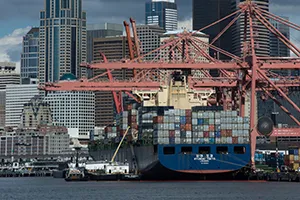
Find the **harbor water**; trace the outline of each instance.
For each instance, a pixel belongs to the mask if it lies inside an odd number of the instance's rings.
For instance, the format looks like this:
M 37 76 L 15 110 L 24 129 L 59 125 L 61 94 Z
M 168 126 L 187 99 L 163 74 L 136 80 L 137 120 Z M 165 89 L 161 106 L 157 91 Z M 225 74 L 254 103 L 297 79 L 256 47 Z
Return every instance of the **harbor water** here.
M 91 200 L 100 200 L 98 199 L 113 200 L 124 199 L 137 200 L 141 199 L 146 200 L 151 200 L 155 199 L 159 200 L 170 199 L 174 200 L 189 199 L 197 200 L 201 199 L 210 200 L 233 200 L 237 199 L 242 200 L 255 200 L 259 199 L 266 200 L 292 200 L 299 199 L 300 194 L 299 187 L 299 183 L 277 182 L 189 182 L 66 182 L 62 179 L 58 179 L 43 177 L 32 177 L 28 178 L 0 178 L 0 199 L 11 200 L 63 200 L 67 199 L 78 200 L 86 199 Z

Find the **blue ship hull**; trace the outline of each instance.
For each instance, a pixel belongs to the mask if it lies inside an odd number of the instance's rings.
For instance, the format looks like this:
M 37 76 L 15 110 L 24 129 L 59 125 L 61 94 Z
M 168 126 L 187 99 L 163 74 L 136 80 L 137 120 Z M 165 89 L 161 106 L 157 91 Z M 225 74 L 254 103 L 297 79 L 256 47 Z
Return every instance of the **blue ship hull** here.
M 251 161 L 250 144 L 244 145 L 211 145 L 207 145 L 203 144 L 199 145 L 195 144 L 178 144 L 176 145 L 158 145 L 158 159 L 161 164 L 165 167 L 171 170 L 179 172 L 187 173 L 208 174 L 229 172 L 238 170 L 244 167 Z M 174 154 L 165 154 L 163 149 L 167 147 L 175 147 L 175 151 Z M 203 154 L 199 153 L 199 148 L 204 148 L 209 146 L 210 152 L 207 154 Z M 218 153 L 217 150 L 218 147 L 227 148 L 227 153 Z M 241 152 L 237 153 L 233 149 L 239 147 L 244 148 L 244 152 L 242 154 Z M 188 152 L 182 152 L 182 148 L 186 147 L 190 147 L 192 151 L 187 153 Z
M 251 159 L 250 144 L 175 144 L 173 145 L 165 145 L 135 146 L 134 148 L 135 158 L 137 162 L 138 171 L 142 174 L 142 179 L 170 180 L 181 179 L 187 180 L 194 179 L 232 179 L 232 175 L 239 171 L 247 166 Z M 115 161 L 123 161 L 127 160 L 129 162 L 131 169 L 135 167 L 134 165 L 132 152 L 129 147 L 124 147 L 119 150 Z M 92 157 L 96 160 L 109 160 L 115 151 L 113 150 L 99 150 L 90 152 Z M 209 154 L 203 154 L 199 153 L 199 148 L 205 149 L 209 148 Z M 225 148 L 228 153 L 223 153 L 217 152 L 217 148 Z M 236 152 L 235 149 L 243 149 L 243 152 Z M 182 150 L 188 150 L 188 152 L 182 152 Z M 172 150 L 167 153 L 166 150 Z

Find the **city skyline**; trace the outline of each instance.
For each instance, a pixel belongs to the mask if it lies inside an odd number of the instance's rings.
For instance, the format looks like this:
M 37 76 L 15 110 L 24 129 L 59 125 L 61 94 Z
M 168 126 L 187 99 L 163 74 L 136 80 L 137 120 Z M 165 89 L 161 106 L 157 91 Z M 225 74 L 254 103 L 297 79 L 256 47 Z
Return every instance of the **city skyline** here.
M 17 71 L 20 71 L 20 66 L 22 39 L 31 28 L 39 26 L 39 13 L 43 8 L 44 1 L 33 0 L 29 0 L 25 6 L 24 1 L 16 0 L 12 0 L 10 1 L 5 1 L 0 9 L 0 23 L 1 27 L 0 34 L 0 61 L 8 61 L 17 63 Z M 118 7 L 122 8 L 122 12 L 114 7 L 116 2 L 113 0 L 109 1 L 105 0 L 98 1 L 94 0 L 83 0 L 83 8 L 87 13 L 87 24 L 108 22 L 109 23 L 120 23 L 130 17 L 134 17 L 139 25 L 145 23 L 144 17 L 145 3 L 150 0 L 140 1 L 142 0 L 129 0 L 118 2 Z M 270 8 L 273 13 L 284 16 L 289 17 L 292 22 L 300 24 L 300 14 L 296 13 L 300 7 L 299 3 L 292 0 L 283 1 L 281 0 L 270 0 L 271 3 Z M 185 0 L 177 0 L 176 2 L 178 6 L 178 12 L 179 28 L 187 25 L 191 26 L 192 8 L 192 0 L 188 2 Z M 291 39 L 295 44 L 300 44 L 300 34 L 291 31 Z M 20 12 L 13 12 L 14 9 L 23 10 Z M 136 12 L 131 12 L 133 8 Z

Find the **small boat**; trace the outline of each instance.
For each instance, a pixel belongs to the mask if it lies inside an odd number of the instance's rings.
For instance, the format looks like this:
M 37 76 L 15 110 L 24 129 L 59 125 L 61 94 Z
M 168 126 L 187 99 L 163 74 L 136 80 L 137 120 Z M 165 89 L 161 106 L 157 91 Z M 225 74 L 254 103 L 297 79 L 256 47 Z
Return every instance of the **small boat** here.
M 86 175 L 85 170 L 84 168 L 69 168 L 66 173 L 66 175 L 65 180 L 68 181 L 88 181 L 89 179 L 88 175 Z

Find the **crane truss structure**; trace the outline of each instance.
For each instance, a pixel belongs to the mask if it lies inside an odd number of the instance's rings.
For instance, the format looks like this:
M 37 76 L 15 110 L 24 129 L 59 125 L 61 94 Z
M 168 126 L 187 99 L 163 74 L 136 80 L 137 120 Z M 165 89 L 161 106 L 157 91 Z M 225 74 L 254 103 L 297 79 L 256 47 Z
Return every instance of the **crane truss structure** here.
M 294 90 L 299 90 L 300 84 L 300 76 L 282 76 L 274 72 L 274 70 L 300 70 L 300 50 L 269 22 L 269 18 L 299 31 L 300 31 L 300 26 L 260 8 L 250 0 L 240 4 L 237 11 L 197 31 L 191 32 L 184 31 L 176 36 L 167 40 L 158 48 L 144 55 L 140 55 L 139 43 L 136 32 L 135 20 L 131 20 L 134 37 L 134 43 L 131 39 L 129 25 L 124 22 L 127 34 L 130 55 L 130 59 L 126 59 L 116 62 L 109 62 L 102 53 L 103 62 L 99 63 L 85 63 L 81 66 L 93 69 L 102 69 L 108 71 L 91 79 L 82 79 L 78 81 L 70 82 L 47 83 L 40 88 L 47 91 L 112 91 L 116 107 L 118 112 L 122 112 L 122 91 L 131 96 L 137 101 L 141 100 L 132 94 L 133 91 L 157 91 L 169 81 L 167 75 L 174 71 L 179 70 L 186 72 L 196 71 L 202 75 L 199 76 L 188 73 L 188 83 L 189 87 L 195 90 L 200 90 L 204 88 L 213 88 L 218 91 L 214 101 L 219 105 L 223 105 L 226 110 L 235 109 L 239 111 L 240 116 L 245 116 L 245 102 L 247 94 L 250 99 L 250 124 L 251 158 L 252 164 L 254 167 L 254 157 L 256 146 L 256 138 L 259 134 L 256 128 L 256 99 L 258 91 L 273 100 L 283 111 L 287 113 L 296 124 L 300 127 L 300 121 L 285 107 L 280 102 L 274 94 L 277 94 L 291 105 L 296 112 L 300 112 L 300 107 L 288 97 L 288 93 Z M 263 26 L 272 33 L 293 52 L 297 56 L 292 58 L 270 57 L 260 57 L 256 54 L 258 34 L 256 32 L 256 26 L 258 23 Z M 213 44 L 238 20 L 244 24 L 243 56 L 239 57 L 220 48 Z M 231 19 L 230 23 L 208 44 L 194 35 L 227 19 Z M 132 69 L 134 72 L 134 77 L 129 80 L 118 80 L 114 79 L 111 73 L 114 70 L 120 70 L 122 69 Z M 300 136 L 300 128 L 282 130 L 275 129 L 275 136 Z M 230 61 L 221 61 L 209 55 L 208 48 L 219 54 L 222 54 L 228 57 Z M 218 77 L 212 77 L 208 70 L 218 70 L 219 74 Z M 156 56 L 152 61 L 145 61 L 144 58 L 151 54 Z M 99 81 L 98 79 L 104 76 L 108 76 L 108 81 Z M 205 61 L 198 61 L 196 57 L 204 57 Z

